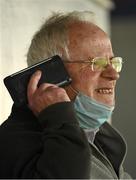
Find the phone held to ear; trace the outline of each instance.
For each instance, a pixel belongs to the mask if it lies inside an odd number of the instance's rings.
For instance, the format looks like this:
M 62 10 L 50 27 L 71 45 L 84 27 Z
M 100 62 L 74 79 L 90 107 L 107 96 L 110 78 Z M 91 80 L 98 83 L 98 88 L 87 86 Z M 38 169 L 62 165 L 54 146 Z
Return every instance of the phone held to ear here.
M 72 80 L 69 75 L 61 59 L 58 55 L 51 57 L 33 65 L 20 71 L 8 76 L 5 78 L 4 79 L 4 83 L 9 92 L 10 95 L 14 102 L 16 106 L 20 106 L 26 104 L 27 104 L 27 86 L 29 82 L 29 80 L 33 73 L 37 71 L 37 70 L 41 70 L 42 71 L 42 75 L 40 80 L 39 81 L 38 86 L 39 86 L 43 83 L 49 83 L 57 85 L 60 87 L 62 87 L 66 86 L 70 84 Z

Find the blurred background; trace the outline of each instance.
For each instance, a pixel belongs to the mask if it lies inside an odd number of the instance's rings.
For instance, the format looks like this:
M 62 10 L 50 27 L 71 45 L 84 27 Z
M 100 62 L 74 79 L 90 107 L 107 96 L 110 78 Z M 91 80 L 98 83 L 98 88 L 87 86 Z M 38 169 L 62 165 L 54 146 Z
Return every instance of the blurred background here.
M 118 82 L 117 89 L 116 108 L 112 119 L 113 125 L 123 133 L 128 145 L 128 152 L 127 157 L 125 161 L 125 169 L 130 173 L 133 178 L 136 178 L 136 158 L 135 154 L 136 150 L 135 140 L 136 134 L 136 118 L 135 109 L 136 105 L 135 94 L 136 90 L 135 75 L 136 60 L 135 62 L 136 32 L 136 0 L 49 0 L 0 0 L 0 124 L 9 116 L 11 109 L 13 103 L 3 83 L 3 78 L 10 74 L 20 70 L 23 68 L 27 67 L 26 62 L 26 56 L 27 50 L 30 44 L 31 39 L 33 35 L 44 21 L 48 15 L 50 15 L 52 11 L 60 11 L 83 10 L 89 10 L 95 12 L 97 16 L 97 20 L 100 27 L 110 35 L 113 46 L 114 52 L 116 56 L 122 56 L 124 60 L 123 68 L 120 79 Z
M 115 54 L 123 57 L 124 59 L 123 69 L 121 73 L 120 79 L 117 86 L 117 96 L 116 100 L 117 108 L 116 107 L 115 112 L 113 115 L 113 123 L 120 131 L 124 136 L 127 142 L 128 148 L 128 152 L 127 157 L 125 163 L 125 167 L 129 172 L 132 176 L 132 177 L 136 179 L 136 154 L 135 156 L 136 148 L 135 140 L 136 136 L 136 113 L 135 115 L 136 108 L 135 110 L 136 104 L 136 94 L 135 96 L 136 90 L 136 83 L 135 79 L 136 75 L 135 66 L 136 68 L 136 62 L 135 58 L 136 54 L 136 1 L 134 0 L 114 0 L 114 3 L 115 7 L 111 12 L 111 36 L 114 52 Z

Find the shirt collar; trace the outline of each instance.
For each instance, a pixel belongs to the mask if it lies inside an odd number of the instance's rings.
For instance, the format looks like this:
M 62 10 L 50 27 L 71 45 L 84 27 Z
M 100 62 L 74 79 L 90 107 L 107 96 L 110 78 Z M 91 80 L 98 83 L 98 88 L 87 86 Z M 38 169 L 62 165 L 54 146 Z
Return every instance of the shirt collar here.
M 88 141 L 88 142 L 92 144 L 94 141 L 96 133 L 99 131 L 99 128 L 95 130 L 89 129 L 84 129 L 84 131 L 87 137 Z

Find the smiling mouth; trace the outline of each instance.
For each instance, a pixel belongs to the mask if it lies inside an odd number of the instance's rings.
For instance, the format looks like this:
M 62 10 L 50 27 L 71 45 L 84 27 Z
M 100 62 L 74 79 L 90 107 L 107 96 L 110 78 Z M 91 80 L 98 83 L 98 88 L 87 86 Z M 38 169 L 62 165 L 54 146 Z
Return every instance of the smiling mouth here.
M 100 89 L 96 89 L 96 92 L 100 94 L 113 94 L 113 88 L 98 88 Z

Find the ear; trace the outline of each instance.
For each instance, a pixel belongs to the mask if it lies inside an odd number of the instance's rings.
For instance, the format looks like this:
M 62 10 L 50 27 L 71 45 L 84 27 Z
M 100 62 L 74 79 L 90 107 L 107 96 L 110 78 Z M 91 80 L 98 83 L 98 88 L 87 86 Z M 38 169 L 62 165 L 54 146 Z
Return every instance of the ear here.
M 64 89 L 65 89 L 71 101 L 72 101 L 76 98 L 77 94 L 76 91 L 74 91 L 71 85 L 70 83 L 70 85 L 65 87 Z

